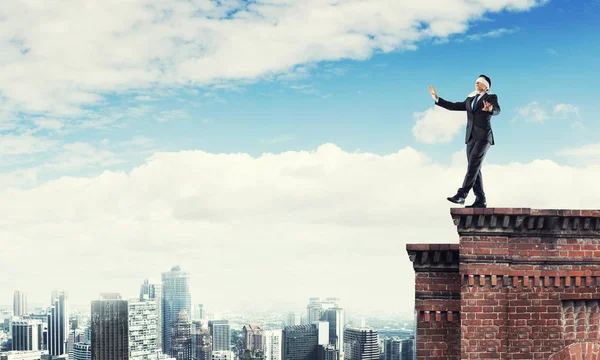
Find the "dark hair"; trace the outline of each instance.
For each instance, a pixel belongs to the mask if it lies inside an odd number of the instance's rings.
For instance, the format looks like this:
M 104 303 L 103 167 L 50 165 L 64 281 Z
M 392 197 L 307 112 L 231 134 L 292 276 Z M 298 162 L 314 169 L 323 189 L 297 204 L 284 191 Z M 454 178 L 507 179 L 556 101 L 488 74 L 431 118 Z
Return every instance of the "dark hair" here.
M 480 76 L 479 74 L 479 77 L 483 77 L 489 84 L 490 89 L 491 87 L 491 79 L 485 75 L 481 74 Z

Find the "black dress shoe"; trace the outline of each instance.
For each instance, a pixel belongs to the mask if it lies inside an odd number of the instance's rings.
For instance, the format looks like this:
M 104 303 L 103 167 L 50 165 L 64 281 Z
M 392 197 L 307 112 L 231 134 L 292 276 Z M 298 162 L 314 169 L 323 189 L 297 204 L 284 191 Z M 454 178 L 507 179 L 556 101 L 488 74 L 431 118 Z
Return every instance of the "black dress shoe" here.
M 448 201 L 458 204 L 464 204 L 465 200 L 465 197 L 462 195 L 457 193 L 456 195 L 447 198 Z
M 487 207 L 486 200 L 485 198 L 481 199 L 480 198 L 476 198 L 475 202 L 471 205 L 466 206 L 466 208 L 485 208 Z

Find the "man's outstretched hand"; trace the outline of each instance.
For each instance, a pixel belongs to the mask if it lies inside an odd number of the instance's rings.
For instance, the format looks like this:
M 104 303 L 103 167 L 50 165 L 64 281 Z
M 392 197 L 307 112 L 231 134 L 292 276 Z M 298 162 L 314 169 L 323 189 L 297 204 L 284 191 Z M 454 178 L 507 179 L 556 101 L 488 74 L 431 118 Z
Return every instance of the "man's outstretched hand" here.
M 484 101 L 484 105 L 483 110 L 484 111 L 492 112 L 493 110 L 493 105 L 486 101 Z
M 436 101 L 438 100 L 438 96 L 437 95 L 434 87 L 433 86 L 429 86 L 429 91 L 433 99 Z

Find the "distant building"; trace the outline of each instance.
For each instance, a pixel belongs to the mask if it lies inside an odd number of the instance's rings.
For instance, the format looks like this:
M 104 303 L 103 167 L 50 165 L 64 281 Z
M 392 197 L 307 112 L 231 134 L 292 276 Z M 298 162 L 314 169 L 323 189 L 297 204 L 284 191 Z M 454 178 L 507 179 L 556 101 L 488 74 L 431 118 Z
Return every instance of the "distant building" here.
M 351 327 L 345 329 L 344 334 L 344 360 L 379 360 L 379 354 L 378 335 L 376 330 L 364 328 L 349 328 Z
M 53 291 L 51 298 L 51 306 L 48 316 L 47 327 L 48 337 L 47 344 L 48 354 L 57 357 L 55 356 L 67 355 L 67 346 L 69 326 L 68 319 L 69 319 L 68 310 L 68 299 L 66 291 Z
M 315 324 L 285 327 L 283 331 L 283 343 L 282 360 L 317 360 L 318 356 L 318 329 Z
M 39 332 L 41 321 L 37 320 L 24 319 L 22 320 L 13 321 L 11 328 L 12 334 L 12 350 L 19 351 L 40 351 L 40 336 Z
M 0 360 L 40 360 L 44 353 L 41 351 L 9 351 L 0 353 Z
M 243 349 L 252 351 L 259 350 L 263 351 L 263 329 L 258 325 L 249 324 L 243 326 L 242 330 L 243 344 Z
M 263 332 L 264 339 L 263 344 L 263 353 L 265 357 L 265 360 L 283 360 L 282 356 L 283 344 L 283 330 L 268 330 Z
M 384 360 L 402 360 L 400 356 L 401 356 L 401 341 L 399 337 L 389 338 L 384 340 Z M 412 357 L 409 359 L 412 360 Z
M 19 291 L 18 290 L 14 292 L 13 299 L 13 315 L 17 317 L 20 317 L 28 314 L 27 303 L 27 296 L 25 292 Z
M 179 314 L 178 320 L 174 325 L 172 335 L 173 337 L 171 343 L 171 355 L 177 360 L 192 360 L 192 347 L 191 324 L 189 317 L 186 311 L 182 309 Z
M 209 327 L 210 333 L 212 337 L 212 348 L 213 352 L 226 351 L 230 350 L 231 347 L 230 342 L 230 326 L 228 320 L 210 320 L 209 323 Z
M 107 360 L 128 359 L 129 355 L 129 334 L 128 311 L 128 302 L 121 299 L 120 295 L 116 294 L 103 294 L 101 300 L 92 301 L 91 308 L 91 342 L 92 358 L 95 360 Z

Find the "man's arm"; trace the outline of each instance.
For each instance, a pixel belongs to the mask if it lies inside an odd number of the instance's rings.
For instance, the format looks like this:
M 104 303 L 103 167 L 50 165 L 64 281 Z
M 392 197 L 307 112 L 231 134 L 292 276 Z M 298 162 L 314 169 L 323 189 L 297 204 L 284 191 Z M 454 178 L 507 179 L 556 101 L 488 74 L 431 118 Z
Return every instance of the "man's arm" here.
M 501 111 L 500 105 L 498 103 L 497 95 L 490 95 L 489 97 L 489 101 L 486 100 L 484 103 L 484 108 L 483 110 L 488 112 L 492 114 L 492 116 L 498 115 Z M 486 108 L 490 107 L 491 105 L 491 111 Z
M 448 110 L 455 111 L 466 111 L 467 109 L 466 102 L 467 102 L 466 98 L 464 102 L 451 102 L 447 101 L 440 97 L 439 96 L 437 102 L 436 100 L 436 105 L 440 106 Z
M 466 104 L 467 100 L 466 98 L 464 102 L 455 102 L 457 103 L 449 102 L 447 101 L 438 96 L 433 86 L 429 86 L 429 91 L 432 97 L 435 101 L 436 105 L 440 106 L 449 110 L 458 111 L 465 111 L 467 110 L 467 106 Z

